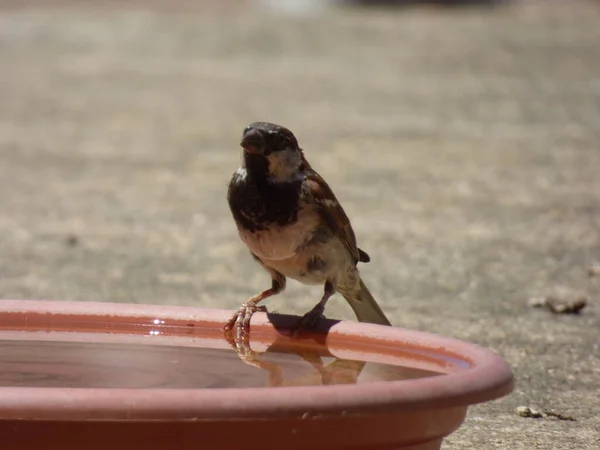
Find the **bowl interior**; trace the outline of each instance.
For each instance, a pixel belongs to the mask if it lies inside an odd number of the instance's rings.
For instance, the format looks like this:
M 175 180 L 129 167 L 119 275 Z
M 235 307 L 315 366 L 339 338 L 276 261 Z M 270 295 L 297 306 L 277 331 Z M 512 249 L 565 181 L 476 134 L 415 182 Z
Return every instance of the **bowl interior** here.
M 259 326 L 252 334 L 251 346 L 258 354 L 250 364 L 239 356 L 225 338 L 217 323 L 185 321 L 163 316 L 101 316 L 93 314 L 52 314 L 31 311 L 3 315 L 0 327 L 0 387 L 37 388 L 154 389 L 210 389 L 352 384 L 405 380 L 442 375 L 470 367 L 470 362 L 455 356 L 405 344 L 340 338 L 327 340 L 323 334 L 311 333 L 300 339 L 290 339 L 283 330 L 275 336 Z

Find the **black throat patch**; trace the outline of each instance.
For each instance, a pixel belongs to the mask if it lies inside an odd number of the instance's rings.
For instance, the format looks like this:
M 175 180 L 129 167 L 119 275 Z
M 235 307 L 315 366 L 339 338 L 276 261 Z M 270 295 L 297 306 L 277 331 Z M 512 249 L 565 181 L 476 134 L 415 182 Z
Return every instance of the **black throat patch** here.
M 246 174 L 236 172 L 229 183 L 228 194 L 228 201 L 230 209 L 238 225 L 249 231 L 260 231 L 274 224 L 283 226 L 295 223 L 299 210 L 302 179 L 287 183 L 272 183 L 268 181 L 268 164 L 267 159 L 259 155 L 251 155 L 245 154 Z

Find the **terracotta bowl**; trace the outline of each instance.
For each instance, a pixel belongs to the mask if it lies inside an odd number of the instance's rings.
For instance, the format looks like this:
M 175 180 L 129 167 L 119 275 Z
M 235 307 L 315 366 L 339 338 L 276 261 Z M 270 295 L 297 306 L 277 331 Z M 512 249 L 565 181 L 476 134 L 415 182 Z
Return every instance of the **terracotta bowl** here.
M 286 332 L 298 318 L 257 312 L 251 323 L 251 346 L 258 356 L 242 361 L 223 336 L 221 329 L 231 311 L 183 307 L 98 303 L 0 300 L 0 433 L 3 450 L 102 450 L 273 449 L 439 450 L 443 438 L 462 425 L 468 406 L 507 395 L 513 388 L 512 370 L 500 356 L 473 344 L 406 329 L 348 322 L 321 321 L 317 330 L 299 339 L 289 339 Z

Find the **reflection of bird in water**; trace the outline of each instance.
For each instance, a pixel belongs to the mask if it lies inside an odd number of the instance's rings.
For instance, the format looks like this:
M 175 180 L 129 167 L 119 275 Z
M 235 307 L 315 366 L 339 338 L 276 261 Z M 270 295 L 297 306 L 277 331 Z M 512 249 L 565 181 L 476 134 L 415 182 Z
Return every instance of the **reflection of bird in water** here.
M 365 361 L 347 360 L 337 358 L 326 366 L 322 362 L 321 357 L 313 354 L 299 354 L 302 358 L 313 366 L 318 372 L 321 379 L 320 383 L 313 382 L 317 375 L 310 375 L 293 380 L 284 384 L 288 386 L 312 385 L 317 384 L 327 385 L 346 384 L 356 384 L 358 378 L 366 363 Z
M 268 372 L 269 375 L 268 386 L 271 387 L 322 385 L 351 384 L 356 384 L 358 378 L 366 363 L 365 361 L 348 360 L 336 358 L 326 366 L 322 361 L 322 357 L 313 351 L 300 349 L 293 352 L 316 370 L 316 373 L 301 376 L 297 378 L 286 380 L 283 373 L 283 369 L 282 365 L 275 362 L 262 360 L 260 358 L 260 354 L 252 351 L 252 354 L 240 355 L 241 360 L 250 365 Z M 268 354 L 268 351 L 263 354 Z

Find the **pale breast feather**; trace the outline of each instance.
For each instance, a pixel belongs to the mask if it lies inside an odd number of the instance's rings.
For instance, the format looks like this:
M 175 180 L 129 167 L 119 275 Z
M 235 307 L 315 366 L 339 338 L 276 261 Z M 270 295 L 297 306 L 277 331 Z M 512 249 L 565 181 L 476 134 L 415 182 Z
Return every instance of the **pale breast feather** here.
M 298 217 L 296 221 L 284 226 L 271 226 L 261 230 L 252 231 L 242 228 L 238 229 L 241 238 L 255 255 L 261 259 L 280 260 L 290 258 L 306 245 L 313 237 L 315 229 L 319 228 L 319 218 L 315 213 L 308 208 L 303 208 L 298 213 Z

